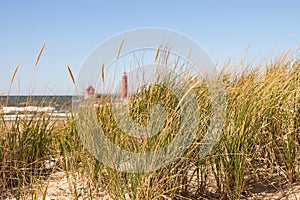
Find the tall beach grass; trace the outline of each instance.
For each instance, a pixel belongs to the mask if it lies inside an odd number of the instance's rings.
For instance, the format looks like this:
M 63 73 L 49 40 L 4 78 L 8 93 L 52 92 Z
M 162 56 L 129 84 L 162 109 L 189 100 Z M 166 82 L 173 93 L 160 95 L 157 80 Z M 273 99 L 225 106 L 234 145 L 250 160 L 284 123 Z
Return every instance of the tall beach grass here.
M 210 122 L 211 103 L 206 82 L 196 83 L 194 90 L 197 94 L 200 123 L 195 139 L 184 154 L 174 162 L 159 169 L 151 172 L 139 173 L 122 172 L 104 165 L 95 158 L 91 154 L 84 146 L 76 129 L 74 118 L 70 116 L 65 120 L 55 120 L 45 113 L 34 113 L 32 117 L 17 118 L 9 123 L 4 120 L 4 114 L 0 113 L 0 190 L 3 198 L 30 199 L 47 198 L 48 191 L 47 178 L 59 171 L 64 173 L 68 181 L 68 187 L 71 192 L 69 198 L 76 199 L 101 199 L 103 189 L 113 199 L 196 199 L 200 198 L 231 199 L 237 199 L 250 197 L 256 187 L 260 187 L 279 189 L 285 185 L 291 185 L 300 181 L 300 71 L 300 60 L 288 52 L 272 60 L 268 60 L 258 66 L 246 66 L 241 62 L 239 68 L 244 69 L 235 74 L 232 70 L 221 70 L 217 76 L 223 81 L 226 95 L 226 115 L 219 140 L 212 150 L 205 158 L 199 158 L 199 150 Z M 167 118 L 168 123 L 160 134 L 146 139 L 137 139 L 129 136 L 120 131 L 114 120 L 109 106 L 99 106 L 95 111 L 98 115 L 98 119 L 108 139 L 124 149 L 133 152 L 143 152 L 156 150 L 171 142 L 177 130 L 179 121 L 178 113 L 174 112 L 177 102 L 164 88 L 153 86 L 144 89 L 136 96 L 128 100 L 132 102 L 130 109 L 131 116 L 137 123 L 144 124 L 148 122 L 148 110 L 155 102 L 164 101 L 169 111 Z M 71 70 L 68 65 L 68 71 L 74 84 L 76 84 Z M 103 105 L 110 99 L 101 99 L 99 103 Z M 44 47 L 44 43 L 37 58 L 36 66 Z M 17 67 L 12 77 L 12 82 L 17 71 Z M 157 54 L 161 53 L 158 47 Z

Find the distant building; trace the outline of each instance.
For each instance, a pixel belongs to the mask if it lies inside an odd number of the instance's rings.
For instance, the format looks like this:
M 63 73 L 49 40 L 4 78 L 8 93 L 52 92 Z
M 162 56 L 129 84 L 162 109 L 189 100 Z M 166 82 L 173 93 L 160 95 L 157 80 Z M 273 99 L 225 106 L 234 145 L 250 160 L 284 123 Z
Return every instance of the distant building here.
M 94 97 L 95 93 L 95 88 L 90 85 L 89 85 L 87 89 L 85 91 L 85 97 L 87 98 Z
M 127 84 L 128 86 L 127 79 L 127 73 L 125 72 L 123 72 L 121 82 L 121 89 L 119 95 L 117 95 L 119 100 L 123 100 L 127 98 L 127 89 L 128 91 Z M 96 91 L 94 87 L 93 87 L 89 84 L 86 90 L 85 91 L 85 97 L 86 99 L 95 98 L 106 97 L 111 95 L 108 94 L 96 94 Z

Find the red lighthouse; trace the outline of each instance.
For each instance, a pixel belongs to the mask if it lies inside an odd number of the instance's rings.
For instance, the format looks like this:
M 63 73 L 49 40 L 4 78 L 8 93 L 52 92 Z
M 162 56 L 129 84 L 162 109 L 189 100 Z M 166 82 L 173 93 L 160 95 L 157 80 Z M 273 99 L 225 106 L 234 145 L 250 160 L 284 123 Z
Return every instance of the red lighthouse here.
M 121 99 L 125 99 L 127 96 L 127 76 L 126 72 L 123 72 L 122 77 L 121 86 L 121 90 L 120 95 Z

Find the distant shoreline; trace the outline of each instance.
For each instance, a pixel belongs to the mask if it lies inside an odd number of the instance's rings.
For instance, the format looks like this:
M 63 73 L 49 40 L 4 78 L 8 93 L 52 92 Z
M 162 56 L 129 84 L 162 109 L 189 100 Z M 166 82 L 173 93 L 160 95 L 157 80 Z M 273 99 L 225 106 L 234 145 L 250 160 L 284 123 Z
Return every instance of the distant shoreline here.
M 8 95 L 2 96 L 0 96 L 0 107 L 22 107 L 31 106 L 46 107 L 48 106 L 55 107 L 55 110 L 63 111 L 64 110 L 70 110 L 72 107 L 72 99 L 77 97 L 73 95 L 20 95 L 12 95 L 6 96 Z

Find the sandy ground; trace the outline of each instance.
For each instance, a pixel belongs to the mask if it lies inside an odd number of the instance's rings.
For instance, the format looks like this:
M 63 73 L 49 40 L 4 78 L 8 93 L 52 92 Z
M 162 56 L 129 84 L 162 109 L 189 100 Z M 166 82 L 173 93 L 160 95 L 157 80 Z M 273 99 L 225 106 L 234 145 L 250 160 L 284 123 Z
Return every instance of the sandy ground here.
M 69 182 L 65 173 L 59 171 L 54 173 L 42 182 L 41 188 L 36 191 L 38 199 L 43 199 L 43 190 L 47 189 L 46 200 L 63 200 L 74 199 L 75 190 L 73 189 L 75 184 L 77 189 L 78 199 L 88 199 L 89 196 L 88 191 L 84 190 L 89 184 L 87 181 L 79 180 L 78 181 L 78 177 L 69 177 Z M 249 199 L 253 200 L 258 199 L 272 199 L 277 200 L 281 199 L 288 200 L 300 200 L 300 183 L 296 184 L 283 186 L 279 189 L 272 187 L 268 187 L 260 186 L 256 187 L 251 190 L 247 191 L 241 199 Z M 111 199 L 106 191 L 102 190 L 97 192 L 96 197 L 93 199 L 109 200 Z M 215 199 L 211 196 L 201 196 L 195 199 Z M 5 199 L 9 200 L 17 200 L 11 195 L 7 195 Z M 176 198 L 176 200 L 183 199 L 187 200 L 188 198 Z M 32 199 L 32 196 L 27 196 L 29 197 L 25 199 Z M 165 197 L 165 199 L 170 199 L 172 198 Z M 0 199 L 4 199 L 5 198 L 1 198 L 1 194 Z M 95 193 L 92 194 L 95 195 Z

